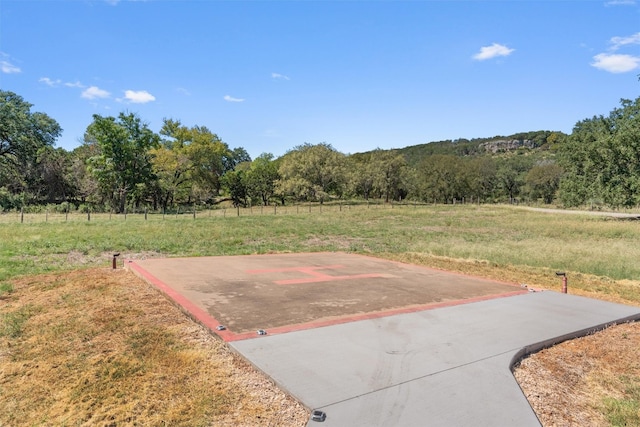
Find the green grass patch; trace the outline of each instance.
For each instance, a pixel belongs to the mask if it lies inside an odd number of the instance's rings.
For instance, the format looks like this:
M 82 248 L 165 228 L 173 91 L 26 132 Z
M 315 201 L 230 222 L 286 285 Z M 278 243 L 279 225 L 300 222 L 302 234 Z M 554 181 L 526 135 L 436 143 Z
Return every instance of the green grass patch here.
M 610 425 L 615 427 L 632 426 L 640 426 L 640 378 L 624 376 L 619 378 L 620 382 L 623 386 L 624 396 L 620 398 L 606 397 L 603 401 L 604 413 Z
M 10 294 L 14 292 L 14 285 L 8 282 L 0 282 L 0 298 L 1 296 Z
M 17 310 L 10 312 L 2 313 L 0 316 L 0 336 L 4 336 L 12 338 L 17 338 L 21 336 L 24 330 L 26 323 L 32 315 L 34 310 L 29 306 L 24 306 Z

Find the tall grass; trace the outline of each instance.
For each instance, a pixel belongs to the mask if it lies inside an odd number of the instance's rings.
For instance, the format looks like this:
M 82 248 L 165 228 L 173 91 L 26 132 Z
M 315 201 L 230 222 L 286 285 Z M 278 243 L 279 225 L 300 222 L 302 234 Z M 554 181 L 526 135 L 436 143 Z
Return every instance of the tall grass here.
M 321 212 L 316 206 L 311 213 L 304 207 L 279 208 L 275 215 L 271 207 L 260 216 L 256 207 L 253 212 L 229 210 L 223 216 L 219 210 L 211 214 L 170 216 L 154 215 L 129 215 L 126 220 L 122 216 L 94 215 L 91 220 L 47 221 L 0 221 L 0 280 L 20 275 L 100 264 L 109 265 L 111 252 L 121 252 L 125 255 L 148 253 L 176 256 L 226 255 L 286 252 L 340 251 L 378 255 L 418 254 L 488 262 L 497 266 L 521 266 L 562 270 L 612 278 L 637 280 L 640 276 L 640 228 L 636 222 L 584 215 L 564 215 L 536 212 L 501 206 L 450 205 L 446 206 L 404 206 L 370 208 L 327 206 Z

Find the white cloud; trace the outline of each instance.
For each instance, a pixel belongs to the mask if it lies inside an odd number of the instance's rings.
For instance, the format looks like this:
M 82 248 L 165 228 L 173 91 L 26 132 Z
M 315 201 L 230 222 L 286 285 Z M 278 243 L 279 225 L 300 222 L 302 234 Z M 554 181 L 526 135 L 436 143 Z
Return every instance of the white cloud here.
M 613 73 L 622 73 L 634 70 L 640 67 L 640 57 L 623 54 L 613 54 L 601 53 L 593 57 L 594 61 L 591 65 L 596 68 Z
M 632 45 L 640 45 L 640 32 L 624 37 L 617 36 L 610 39 L 610 45 L 608 52 L 598 54 L 593 57 L 594 61 L 590 66 L 612 73 L 623 73 L 635 70 L 640 68 L 640 56 L 627 54 L 615 53 L 622 48 Z
M 225 95 L 224 98 L 225 101 L 232 102 L 244 102 L 244 99 L 240 98 L 235 98 L 228 95 Z
M 90 100 L 98 98 L 108 98 L 110 97 L 110 93 L 108 91 L 101 89 L 96 86 L 91 86 L 82 92 L 81 97 L 86 99 L 90 99 Z
M 508 56 L 516 49 L 512 49 L 505 46 L 494 42 L 491 46 L 487 46 L 481 47 L 480 52 L 474 55 L 473 59 L 481 61 L 501 56 Z
M 191 93 L 186 89 L 182 87 L 178 87 L 177 89 L 176 87 L 176 91 L 181 94 L 187 96 L 191 96 Z
M 55 87 L 61 84 L 62 83 L 61 80 L 53 80 L 48 77 L 43 77 L 39 79 L 39 83 L 40 82 L 52 87 Z
M 68 87 L 77 88 L 83 88 L 85 87 L 81 82 L 77 81 L 75 82 L 66 82 L 65 81 L 64 86 Z
M 20 73 L 21 69 L 7 61 L 2 60 L 1 62 L 0 60 L 0 69 L 3 73 L 7 74 Z
M 627 37 L 612 37 L 610 41 L 612 45 L 610 50 L 614 51 L 617 50 L 623 46 L 633 44 L 640 44 L 640 32 Z
M 157 100 L 154 96 L 148 92 L 143 90 L 141 91 L 125 90 L 125 99 L 130 102 L 135 103 L 142 103 L 140 104 L 151 102 Z
M 612 0 L 605 3 L 606 6 L 617 6 L 621 5 L 624 6 L 635 5 L 635 0 Z
M 290 80 L 290 78 L 288 76 L 277 73 L 272 73 L 271 76 L 273 79 L 277 79 Z

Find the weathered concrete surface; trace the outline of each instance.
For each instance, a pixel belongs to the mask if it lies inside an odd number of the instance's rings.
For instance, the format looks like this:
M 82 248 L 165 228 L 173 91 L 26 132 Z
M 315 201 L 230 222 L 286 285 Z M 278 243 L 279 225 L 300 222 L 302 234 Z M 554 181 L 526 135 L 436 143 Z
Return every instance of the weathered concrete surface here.
M 290 254 L 157 259 L 135 261 L 134 266 L 144 270 L 158 281 L 164 283 L 237 335 L 261 329 L 271 330 L 305 324 L 315 326 L 370 316 L 391 314 L 395 310 L 418 310 L 430 305 L 455 303 L 523 291 L 518 286 L 364 256 L 340 253 L 315 253 L 311 254 Z

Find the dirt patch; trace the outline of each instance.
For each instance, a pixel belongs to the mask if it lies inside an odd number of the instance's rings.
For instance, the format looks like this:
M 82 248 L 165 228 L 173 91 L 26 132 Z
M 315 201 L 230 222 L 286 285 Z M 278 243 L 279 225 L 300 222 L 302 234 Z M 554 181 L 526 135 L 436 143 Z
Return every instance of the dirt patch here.
M 31 261 L 35 263 L 46 263 L 59 268 L 70 269 L 86 267 L 111 265 L 114 252 L 103 252 L 99 254 L 92 254 L 74 250 L 67 253 L 39 255 L 20 255 L 12 257 L 12 260 L 23 261 Z M 142 252 L 122 252 L 118 258 L 118 265 L 121 266 L 125 259 L 140 260 L 166 257 L 166 255 L 158 252 L 150 251 L 144 251 Z

